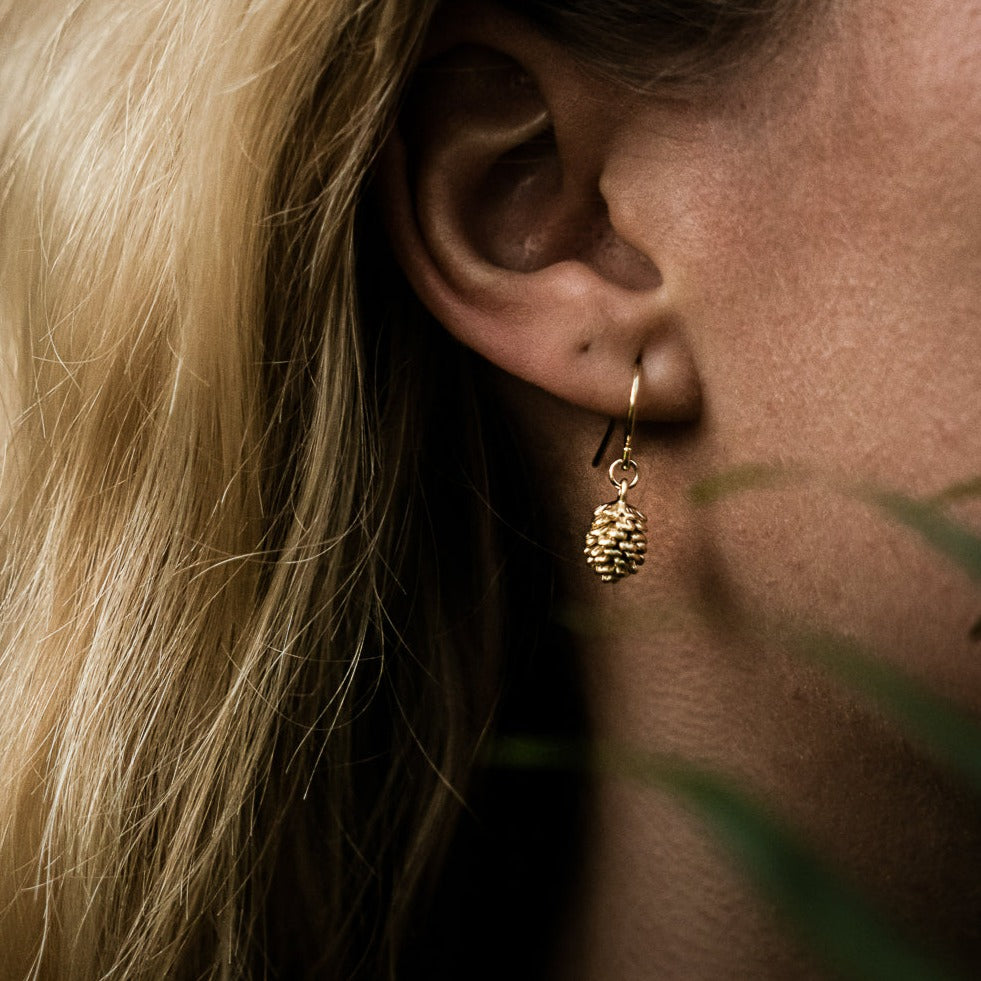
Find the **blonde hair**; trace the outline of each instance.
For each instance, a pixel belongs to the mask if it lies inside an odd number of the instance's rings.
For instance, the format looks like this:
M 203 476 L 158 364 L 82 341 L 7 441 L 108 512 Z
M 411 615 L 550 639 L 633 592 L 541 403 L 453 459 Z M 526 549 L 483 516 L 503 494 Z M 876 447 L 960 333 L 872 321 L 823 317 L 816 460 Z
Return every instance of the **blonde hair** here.
M 383 249 L 368 246 L 371 221 L 359 212 L 365 181 L 435 0 L 156 0 L 123 4 L 109 0 L 0 0 L 0 313 L 4 350 L 3 560 L 0 683 L 0 940 L 7 977 L 99 978 L 223 977 L 263 973 L 261 957 L 296 948 L 296 961 L 330 978 L 389 972 L 426 864 L 438 851 L 493 696 L 495 591 L 488 586 L 476 604 L 468 581 L 455 601 L 417 466 L 414 441 L 427 419 L 419 370 L 459 371 L 452 348 L 418 338 L 427 328 L 397 296 L 364 312 L 357 279 L 385 273 Z M 491 524 L 478 515 L 466 532 L 473 583 L 490 582 Z M 483 471 L 476 452 L 466 488 L 480 497 Z

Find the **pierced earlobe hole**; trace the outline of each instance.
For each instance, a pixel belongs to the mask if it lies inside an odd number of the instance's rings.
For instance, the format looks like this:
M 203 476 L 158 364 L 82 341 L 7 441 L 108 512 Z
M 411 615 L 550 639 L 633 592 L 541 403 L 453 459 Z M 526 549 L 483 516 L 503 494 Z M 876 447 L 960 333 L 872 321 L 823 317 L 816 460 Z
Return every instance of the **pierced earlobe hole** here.
M 578 350 L 579 354 L 584 354 L 588 353 L 591 347 L 591 341 L 583 341 L 579 346 Z

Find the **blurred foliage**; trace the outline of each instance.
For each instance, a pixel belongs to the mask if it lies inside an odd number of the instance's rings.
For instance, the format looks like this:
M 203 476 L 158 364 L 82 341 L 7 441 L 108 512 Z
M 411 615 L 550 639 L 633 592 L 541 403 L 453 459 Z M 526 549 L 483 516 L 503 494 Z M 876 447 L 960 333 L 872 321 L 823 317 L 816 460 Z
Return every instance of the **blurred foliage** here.
M 805 468 L 783 466 L 761 463 L 746 463 L 708 477 L 698 482 L 689 488 L 689 497 L 696 504 L 707 505 L 742 491 L 774 487 L 805 479 L 808 473 Z
M 981 536 L 948 514 L 947 506 L 981 498 L 981 475 L 952 484 L 931 497 L 917 498 L 868 484 L 843 485 L 826 479 L 803 467 L 748 462 L 699 481 L 689 489 L 689 498 L 695 505 L 706 506 L 738 493 L 797 484 L 814 484 L 867 504 L 878 510 L 880 514 L 914 531 L 931 547 L 958 566 L 975 582 L 981 582 Z M 971 626 L 968 636 L 973 641 L 981 640 L 981 615 Z
M 827 630 L 818 631 L 802 630 L 786 627 L 779 631 L 787 649 L 825 669 L 854 692 L 864 696 L 885 714 L 898 723 L 906 735 L 959 777 L 965 787 L 981 799 L 981 724 L 959 707 L 925 688 L 888 664 L 858 643 Z
M 981 475 L 953 484 L 941 491 L 930 499 L 931 503 L 938 505 L 944 505 L 970 499 L 981 498 Z
M 879 509 L 883 514 L 915 531 L 930 545 L 958 565 L 975 581 L 981 581 L 981 538 L 962 524 L 950 518 L 943 509 L 943 500 L 919 500 L 894 492 L 863 487 L 856 489 L 853 493 Z
M 674 795 L 692 810 L 763 895 L 770 900 L 828 967 L 845 977 L 873 981 L 937 981 L 954 978 L 949 969 L 921 951 L 760 803 L 726 779 L 688 762 L 626 748 L 534 739 L 510 738 L 496 741 L 490 749 L 492 765 L 534 769 L 573 769 L 624 776 Z M 899 725 L 904 734 L 948 768 L 969 791 L 981 799 L 981 724 L 968 713 L 910 678 L 858 642 L 829 629 L 806 629 L 787 623 L 770 623 L 762 632 L 791 653 L 824 671 Z M 981 476 L 961 481 L 928 498 L 918 498 L 865 484 L 837 484 L 803 468 L 750 463 L 710 477 L 689 488 L 690 500 L 703 507 L 738 493 L 799 484 L 814 484 L 870 506 L 884 517 L 913 531 L 920 540 L 977 582 L 981 582 L 981 537 L 949 514 L 948 506 L 981 497 Z M 981 617 L 971 629 L 972 638 L 981 640 Z
M 684 761 L 605 744 L 588 746 L 567 742 L 538 739 L 509 738 L 497 740 L 490 749 L 490 765 L 532 769 L 575 769 L 622 776 L 669 793 L 688 806 L 732 858 L 739 864 L 759 893 L 771 901 L 826 965 L 844 977 L 872 981 L 953 981 L 957 976 L 910 944 L 906 938 L 764 807 L 724 778 Z

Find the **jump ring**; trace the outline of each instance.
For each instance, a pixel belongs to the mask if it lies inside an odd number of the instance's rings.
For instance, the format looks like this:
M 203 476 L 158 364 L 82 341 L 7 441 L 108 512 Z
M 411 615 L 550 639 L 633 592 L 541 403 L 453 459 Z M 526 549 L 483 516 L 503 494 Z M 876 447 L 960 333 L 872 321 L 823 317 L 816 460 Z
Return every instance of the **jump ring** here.
M 639 478 L 637 462 L 632 459 L 625 461 L 619 458 L 614 460 L 609 469 L 609 479 L 614 486 L 619 488 L 622 478 L 618 479 L 615 475 L 615 470 L 619 467 L 623 474 L 630 472 L 632 476 L 627 486 L 632 489 L 637 483 Z

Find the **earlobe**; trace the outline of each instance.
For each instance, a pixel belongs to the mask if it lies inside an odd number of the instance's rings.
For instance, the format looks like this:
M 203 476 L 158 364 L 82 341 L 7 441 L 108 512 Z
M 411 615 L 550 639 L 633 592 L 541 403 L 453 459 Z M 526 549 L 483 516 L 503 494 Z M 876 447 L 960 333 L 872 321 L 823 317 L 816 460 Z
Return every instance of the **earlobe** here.
M 643 367 L 638 413 L 641 418 L 691 419 L 701 406 L 698 375 L 653 259 L 622 239 L 610 223 L 608 206 L 600 190 L 613 118 L 586 90 L 590 83 L 572 62 L 516 18 L 513 26 L 471 19 L 464 34 L 434 53 L 417 71 L 397 127 L 382 153 L 379 166 L 380 194 L 395 252 L 419 298 L 453 335 L 497 366 L 572 403 L 606 414 L 621 414 L 637 358 Z

